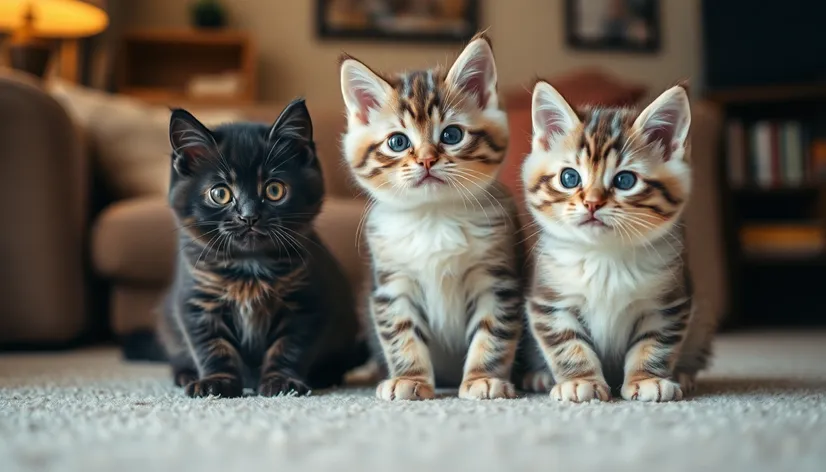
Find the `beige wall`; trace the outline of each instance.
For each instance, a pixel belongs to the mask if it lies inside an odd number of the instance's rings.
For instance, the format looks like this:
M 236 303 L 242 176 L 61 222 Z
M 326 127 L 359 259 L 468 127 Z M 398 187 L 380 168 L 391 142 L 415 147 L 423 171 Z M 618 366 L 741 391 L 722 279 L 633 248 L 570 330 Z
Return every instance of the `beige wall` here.
M 483 0 L 483 26 L 487 26 L 492 39 L 502 87 L 529 87 L 536 76 L 551 77 L 579 66 L 599 65 L 610 69 L 622 77 L 650 85 L 653 94 L 678 80 L 687 78 L 696 84 L 700 79 L 699 0 L 660 0 L 663 7 L 662 26 L 664 33 L 661 52 L 657 55 L 612 54 L 575 52 L 565 47 L 563 0 Z M 323 42 L 316 38 L 314 26 L 315 0 L 231 0 L 224 3 L 229 6 L 232 27 L 251 32 L 260 48 L 260 95 L 263 100 L 283 101 L 302 94 L 318 106 L 341 104 L 336 58 L 343 50 L 361 59 L 378 69 L 389 70 L 424 66 L 435 61 L 447 62 L 457 55 L 460 46 L 444 46 L 335 41 Z M 131 27 L 174 27 L 187 25 L 187 0 L 127 0 L 125 8 Z

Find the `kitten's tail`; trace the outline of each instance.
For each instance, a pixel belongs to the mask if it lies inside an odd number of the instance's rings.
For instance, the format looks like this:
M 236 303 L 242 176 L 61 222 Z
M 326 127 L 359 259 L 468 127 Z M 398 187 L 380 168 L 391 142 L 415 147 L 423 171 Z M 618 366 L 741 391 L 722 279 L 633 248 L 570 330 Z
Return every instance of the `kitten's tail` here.
M 129 361 L 167 362 L 168 358 L 154 331 L 137 331 L 121 337 L 121 346 L 124 358 Z

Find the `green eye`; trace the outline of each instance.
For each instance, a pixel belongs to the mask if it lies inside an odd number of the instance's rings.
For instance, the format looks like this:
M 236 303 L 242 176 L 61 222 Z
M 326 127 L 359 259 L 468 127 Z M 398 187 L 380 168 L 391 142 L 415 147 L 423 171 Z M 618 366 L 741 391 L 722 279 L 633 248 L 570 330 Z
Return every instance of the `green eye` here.
M 283 199 L 286 194 L 286 186 L 282 182 L 275 181 L 268 184 L 265 190 L 266 196 L 269 200 L 274 201 L 278 201 Z
M 390 149 L 395 152 L 401 152 L 405 150 L 410 147 L 410 141 L 408 137 L 401 133 L 395 133 L 389 137 L 387 142 Z
M 568 189 L 573 188 L 579 186 L 581 180 L 580 176 L 577 171 L 571 168 L 565 168 L 560 175 L 560 181 L 563 187 Z
M 229 188 L 223 185 L 217 185 L 210 190 L 209 195 L 213 202 L 219 205 L 227 205 L 232 199 L 232 194 Z

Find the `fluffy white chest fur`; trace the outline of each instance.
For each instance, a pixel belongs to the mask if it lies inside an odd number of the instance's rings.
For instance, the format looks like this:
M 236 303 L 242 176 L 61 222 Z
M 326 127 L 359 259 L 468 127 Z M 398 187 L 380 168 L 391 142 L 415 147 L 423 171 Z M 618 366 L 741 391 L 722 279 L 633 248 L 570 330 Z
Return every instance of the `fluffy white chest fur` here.
M 371 212 L 368 222 L 368 235 L 372 256 L 379 269 L 403 274 L 410 283 L 410 298 L 423 309 L 426 316 L 431 340 L 431 355 L 435 370 L 442 370 L 440 364 L 460 364 L 445 367 L 449 370 L 460 369 L 467 347 L 468 300 L 476 291 L 474 277 L 466 277 L 467 270 L 484 260 L 498 240 L 487 226 L 488 218 L 481 210 L 462 206 L 432 206 L 410 210 L 400 210 L 394 207 L 378 204 Z M 492 219 L 491 209 L 486 210 Z
M 664 252 L 659 248 L 631 248 L 584 246 L 571 246 L 556 244 L 551 240 L 544 240 L 542 258 L 551 258 L 541 263 L 541 275 L 547 285 L 554 288 L 561 297 L 572 299 L 583 308 L 581 314 L 590 331 L 592 338 L 603 354 L 621 354 L 624 349 L 636 321 L 643 315 L 656 307 L 656 299 L 674 285 L 675 275 L 667 264 L 674 256 L 673 251 Z

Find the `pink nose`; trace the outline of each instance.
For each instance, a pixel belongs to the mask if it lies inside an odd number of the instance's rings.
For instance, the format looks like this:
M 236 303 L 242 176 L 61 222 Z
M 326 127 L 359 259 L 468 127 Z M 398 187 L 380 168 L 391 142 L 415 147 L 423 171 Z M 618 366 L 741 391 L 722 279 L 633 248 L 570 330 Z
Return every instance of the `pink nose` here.
M 584 203 L 586 207 L 592 214 L 605 205 L 605 201 L 585 201 Z
M 419 160 L 419 164 L 423 166 L 426 170 L 430 170 L 430 169 L 436 161 L 437 160 L 435 156 L 428 156 L 424 158 Z

